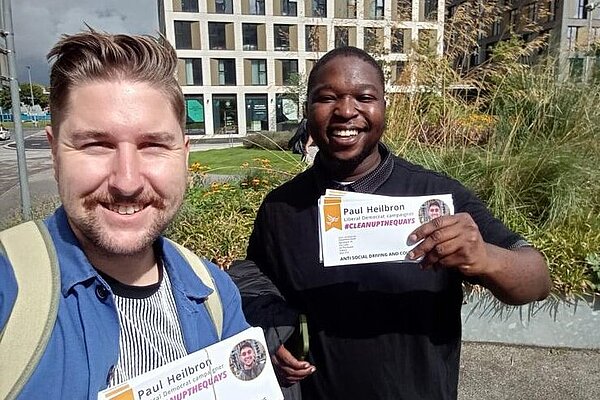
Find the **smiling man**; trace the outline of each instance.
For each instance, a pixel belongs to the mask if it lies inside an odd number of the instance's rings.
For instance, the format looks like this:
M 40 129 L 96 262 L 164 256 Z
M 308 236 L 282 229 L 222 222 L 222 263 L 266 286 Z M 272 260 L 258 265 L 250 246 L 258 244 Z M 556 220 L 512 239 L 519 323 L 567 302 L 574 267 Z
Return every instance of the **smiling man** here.
M 241 368 L 237 371 L 236 375 L 238 379 L 245 380 L 252 380 L 259 376 L 263 369 L 264 365 L 260 364 L 256 356 L 256 352 L 254 348 L 250 342 L 245 342 L 240 345 L 239 355 L 239 359 L 241 363 Z
M 434 201 L 429 204 L 427 214 L 428 212 L 428 220 L 431 220 L 439 217 L 442 215 L 441 211 L 441 207 L 439 203 L 435 201 Z
M 185 109 L 183 95 L 175 77 L 177 58 L 175 51 L 167 42 L 144 36 L 113 35 L 91 31 L 62 38 L 50 52 L 52 126 L 46 129 L 52 151 L 54 170 L 62 205 L 44 224 L 57 254 L 61 277 L 58 315 L 46 349 L 20 394 L 22 399 L 96 399 L 99 391 L 166 364 L 218 341 L 220 330 L 206 304 L 211 290 L 196 274 L 181 251 L 160 235 L 180 208 L 186 187 L 189 140 L 184 134 Z M 222 305 L 222 339 L 248 328 L 241 311 L 239 294 L 227 275 L 212 264 L 204 262 Z M 8 258 L 0 253 L 0 327 L 6 323 L 18 289 Z
M 314 400 L 343 400 L 456 399 L 461 335 L 462 281 L 482 283 L 501 300 L 511 304 L 521 304 L 546 297 L 551 286 L 543 257 L 518 235 L 509 230 L 487 210 L 483 204 L 457 181 L 394 156 L 380 141 L 385 123 L 384 74 L 375 60 L 361 49 L 344 47 L 331 50 L 315 64 L 309 76 L 306 108 L 308 131 L 320 148 L 314 166 L 270 193 L 261 205 L 246 254 L 277 287 L 290 306 L 306 315 L 310 339 L 310 349 L 306 361 L 299 360 L 282 344 L 272 358 L 281 380 L 285 385 L 300 382 L 303 398 Z M 452 193 L 456 215 L 439 216 L 416 229 L 408 238 L 415 243 L 420 242 L 409 255 L 416 260 L 423 257 L 421 263 L 376 263 L 325 268 L 319 260 L 318 199 L 328 188 L 389 196 L 416 196 Z

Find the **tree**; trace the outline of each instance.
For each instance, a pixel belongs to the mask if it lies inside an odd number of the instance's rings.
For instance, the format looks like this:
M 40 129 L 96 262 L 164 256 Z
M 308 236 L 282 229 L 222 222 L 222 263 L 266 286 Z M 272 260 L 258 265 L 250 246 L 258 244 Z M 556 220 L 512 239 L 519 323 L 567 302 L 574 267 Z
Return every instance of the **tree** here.
M 20 102 L 29 105 L 31 104 L 31 97 L 30 93 L 33 92 L 34 103 L 43 109 L 48 106 L 48 95 L 44 91 L 44 86 L 34 83 L 31 86 L 31 91 L 30 88 L 29 83 L 23 83 L 19 85 L 20 93 Z M 0 93 L 0 105 L 4 111 L 12 108 L 11 94 L 9 87 L 3 87 Z

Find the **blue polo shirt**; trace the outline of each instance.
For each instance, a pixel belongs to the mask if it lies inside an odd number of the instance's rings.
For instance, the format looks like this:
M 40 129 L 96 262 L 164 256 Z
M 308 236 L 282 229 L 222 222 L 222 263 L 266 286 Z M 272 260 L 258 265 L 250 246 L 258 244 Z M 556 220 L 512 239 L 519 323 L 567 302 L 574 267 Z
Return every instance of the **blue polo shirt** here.
M 18 398 L 27 399 L 96 399 L 98 392 L 106 388 L 112 368 L 117 362 L 119 351 L 119 325 L 117 312 L 110 287 L 89 263 L 68 223 L 64 209 L 61 207 L 45 221 L 55 246 L 61 273 L 61 291 L 57 320 L 45 352 L 33 374 Z M 212 290 L 203 284 L 192 269 L 172 245 L 160 237 L 154 245 L 162 251 L 164 265 L 170 280 L 186 348 L 189 354 L 218 341 L 216 329 L 203 303 Z M 223 305 L 223 338 L 229 337 L 249 327 L 241 310 L 239 292 L 229 277 L 214 264 L 208 263 Z M 10 263 L 0 254 L 0 328 L 5 326 L 17 293 L 17 287 Z M 4 364 L 1 368 L 11 368 Z

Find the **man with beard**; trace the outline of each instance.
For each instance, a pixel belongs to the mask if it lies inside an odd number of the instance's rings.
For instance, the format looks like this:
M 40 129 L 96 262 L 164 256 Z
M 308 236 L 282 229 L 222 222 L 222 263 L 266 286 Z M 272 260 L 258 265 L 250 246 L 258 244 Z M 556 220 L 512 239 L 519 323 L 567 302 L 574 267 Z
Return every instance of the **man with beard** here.
M 211 289 L 203 283 L 174 244 L 161 236 L 181 205 L 186 187 L 189 140 L 184 133 L 185 110 L 183 95 L 175 77 L 178 60 L 174 49 L 165 41 L 146 36 L 112 35 L 91 31 L 64 37 L 49 52 L 48 59 L 52 61 L 50 105 L 53 125 L 46 128 L 62 206 L 44 222 L 44 230 L 56 251 L 60 270 L 60 290 L 57 317 L 46 348 L 19 396 L 24 399 L 96 399 L 99 391 L 159 367 L 221 340 L 206 304 Z M 222 306 L 222 338 L 229 337 L 249 327 L 241 311 L 239 293 L 227 275 L 212 264 L 205 262 Z M 9 260 L 2 254 L 0 258 L 0 328 L 7 322 L 18 288 Z
M 441 211 L 441 207 L 439 203 L 436 201 L 434 201 L 429 204 L 427 213 L 428 217 L 428 221 L 439 217 L 442 215 Z
M 331 50 L 315 64 L 308 81 L 306 112 L 308 131 L 320 148 L 314 166 L 270 193 L 260 207 L 246 254 L 277 287 L 290 306 L 306 315 L 310 339 L 310 349 L 306 361 L 300 361 L 282 344 L 272 358 L 281 381 L 286 385 L 301 381 L 302 397 L 313 400 L 358 399 L 456 399 L 457 392 L 461 329 L 462 281 L 481 283 L 508 304 L 521 304 L 547 297 L 550 289 L 549 275 L 543 257 L 522 238 L 509 230 L 487 210 L 483 204 L 457 181 L 394 156 L 380 141 L 385 123 L 384 74 L 375 60 L 365 52 L 352 46 Z M 419 244 L 408 254 L 411 259 L 423 259 L 418 263 L 377 263 L 324 268 L 319 259 L 317 200 L 328 188 L 390 196 L 418 196 L 450 193 L 453 197 L 456 214 L 436 218 L 420 226 L 409 237 L 410 242 Z
M 237 378 L 245 381 L 254 379 L 260 375 L 264 366 L 260 364 L 256 356 L 254 348 L 250 342 L 246 341 L 240 345 L 239 353 L 239 357 L 241 368 L 237 371 L 236 376 Z

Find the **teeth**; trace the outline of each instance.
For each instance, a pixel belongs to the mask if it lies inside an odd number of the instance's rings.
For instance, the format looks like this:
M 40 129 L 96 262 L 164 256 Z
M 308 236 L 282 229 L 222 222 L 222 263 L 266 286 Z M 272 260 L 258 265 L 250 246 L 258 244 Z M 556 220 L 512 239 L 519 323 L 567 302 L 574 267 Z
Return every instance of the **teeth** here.
M 119 213 L 121 215 L 131 215 L 141 210 L 143 208 L 139 205 L 110 205 L 109 208 L 111 211 Z
M 347 137 L 354 136 L 358 135 L 358 130 L 337 130 L 333 132 L 334 135 L 343 137 Z

